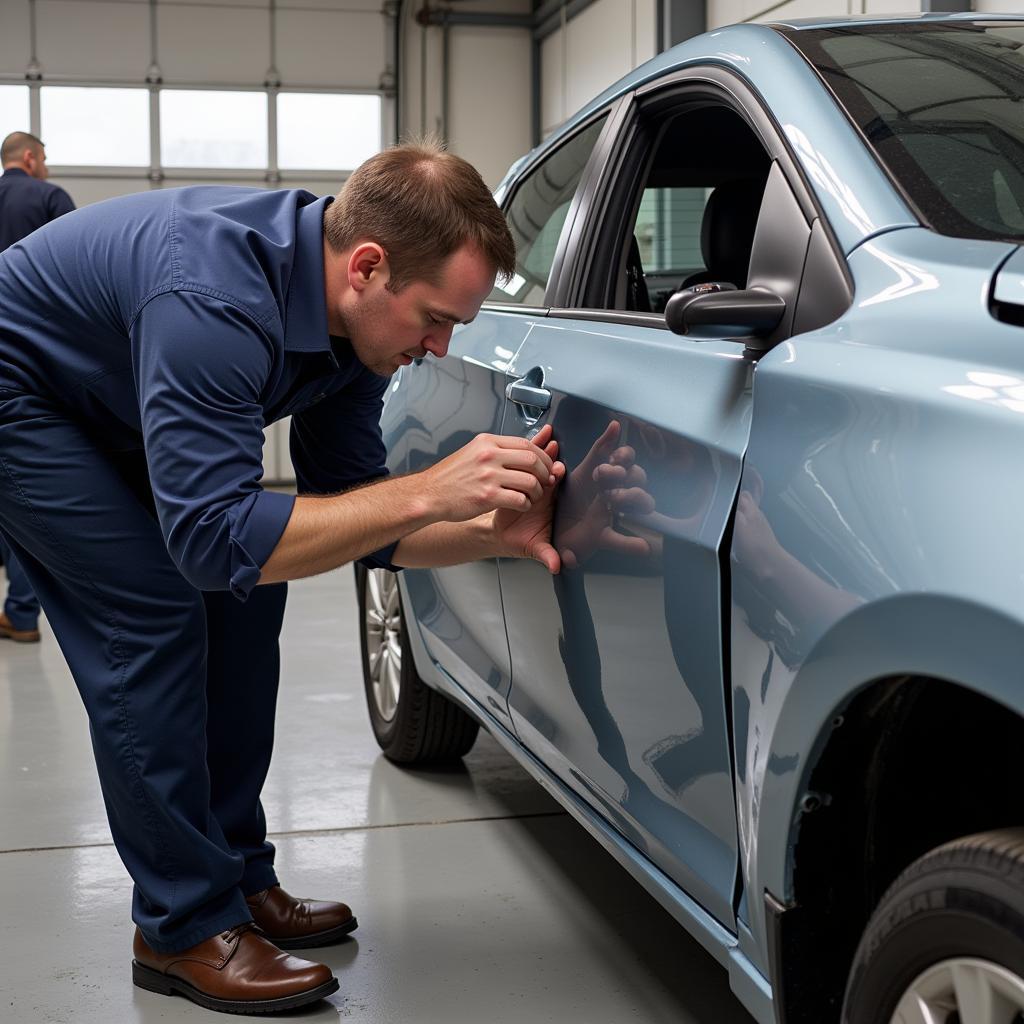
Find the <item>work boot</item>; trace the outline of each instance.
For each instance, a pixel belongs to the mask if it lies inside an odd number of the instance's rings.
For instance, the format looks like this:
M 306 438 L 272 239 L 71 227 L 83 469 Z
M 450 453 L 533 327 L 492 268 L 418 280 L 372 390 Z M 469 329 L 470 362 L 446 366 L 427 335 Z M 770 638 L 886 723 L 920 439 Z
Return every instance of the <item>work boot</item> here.
M 37 628 L 24 630 L 15 628 L 5 613 L 0 612 L 0 638 L 8 638 L 20 643 L 32 643 L 40 641 L 40 632 Z
M 133 981 L 136 986 L 165 995 L 179 994 L 208 1009 L 231 1013 L 270 1014 L 306 1005 L 337 991 L 339 983 L 327 966 L 297 958 L 282 952 L 263 937 L 253 922 L 246 922 L 180 952 L 162 953 L 153 951 L 137 928 L 134 941 Z
M 246 901 L 256 923 L 269 941 L 283 949 L 309 948 L 335 943 L 354 930 L 358 923 L 350 908 L 343 903 L 298 899 L 290 896 L 279 884 L 246 897 Z

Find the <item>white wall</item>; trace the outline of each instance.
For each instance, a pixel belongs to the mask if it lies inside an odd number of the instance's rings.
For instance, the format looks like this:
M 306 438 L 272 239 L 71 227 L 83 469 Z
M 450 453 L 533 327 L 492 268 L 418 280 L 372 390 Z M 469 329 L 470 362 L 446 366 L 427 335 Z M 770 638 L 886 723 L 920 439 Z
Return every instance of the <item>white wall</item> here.
M 757 22 L 785 20 L 795 18 L 828 17 L 865 14 L 882 16 L 922 10 L 922 0 L 790 0 L 786 3 L 779 4 L 778 0 L 707 0 L 706 9 L 707 27 L 711 29 L 734 23 L 749 21 Z M 975 10 L 987 12 L 1004 11 L 1024 11 L 1024 4 L 1019 0 L 974 0 L 973 6 Z M 963 0 L 963 10 L 971 9 L 970 0 Z
M 541 43 L 541 110 L 542 134 L 546 135 L 587 102 L 631 70 L 656 55 L 656 0 L 598 0 Z
M 423 27 L 414 20 L 423 0 L 408 0 L 404 6 L 403 51 L 400 60 L 400 127 L 403 137 L 432 134 L 447 138 L 449 148 L 475 165 L 489 186 L 496 186 L 511 163 L 531 148 L 531 32 L 526 28 L 466 26 L 454 25 L 448 27 L 448 125 L 444 124 L 443 95 L 444 30 L 438 26 Z M 532 6 L 529 0 L 472 0 L 451 5 L 453 14 L 468 13 L 530 15 Z

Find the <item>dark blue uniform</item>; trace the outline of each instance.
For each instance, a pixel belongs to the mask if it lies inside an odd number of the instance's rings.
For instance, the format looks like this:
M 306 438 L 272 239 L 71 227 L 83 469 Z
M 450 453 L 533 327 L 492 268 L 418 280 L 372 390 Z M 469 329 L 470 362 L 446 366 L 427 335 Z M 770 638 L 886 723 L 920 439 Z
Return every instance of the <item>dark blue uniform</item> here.
M 0 252 L 40 227 L 75 208 L 70 196 L 61 188 L 46 181 L 34 178 L 19 168 L 7 168 L 0 178 Z M 8 590 L 3 611 L 16 630 L 31 631 L 38 627 L 39 603 L 20 565 L 0 535 L 0 549 L 8 574 Z
M 301 491 L 333 492 L 386 473 L 378 421 L 386 382 L 359 363 L 346 340 L 328 337 L 324 287 L 322 217 L 327 202 L 305 192 L 203 187 L 150 192 L 97 204 L 56 221 L 0 254 L 0 526 L 12 540 L 59 640 L 89 713 L 94 749 L 115 844 L 136 884 L 133 915 L 151 946 L 164 952 L 185 948 L 250 917 L 243 897 L 276 883 L 259 795 L 269 764 L 278 673 L 278 642 L 286 585 L 255 586 L 292 513 L 293 496 L 261 490 L 263 427 L 292 413 L 292 452 Z M 388 564 L 388 549 L 366 559 L 367 564 Z

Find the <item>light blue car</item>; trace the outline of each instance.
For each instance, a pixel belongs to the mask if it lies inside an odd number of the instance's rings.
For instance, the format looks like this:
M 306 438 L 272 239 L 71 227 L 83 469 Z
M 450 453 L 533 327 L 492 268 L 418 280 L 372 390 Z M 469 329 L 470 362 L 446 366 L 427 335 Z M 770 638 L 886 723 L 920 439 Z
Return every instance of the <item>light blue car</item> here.
M 359 578 L 367 694 L 374 731 L 387 756 L 404 763 L 462 756 L 482 725 L 728 969 L 733 991 L 758 1021 L 866 1024 L 1022 1024 L 1024 1009 L 1024 250 L 1024 17 L 924 16 L 897 21 L 857 20 L 732 27 L 696 38 L 659 56 L 603 94 L 511 170 L 498 192 L 520 252 L 518 272 L 453 339 L 447 359 L 420 361 L 394 376 L 382 422 L 393 472 L 417 472 L 483 432 L 526 436 L 551 423 L 568 469 L 553 533 L 565 567 L 554 578 L 538 563 L 513 559 Z

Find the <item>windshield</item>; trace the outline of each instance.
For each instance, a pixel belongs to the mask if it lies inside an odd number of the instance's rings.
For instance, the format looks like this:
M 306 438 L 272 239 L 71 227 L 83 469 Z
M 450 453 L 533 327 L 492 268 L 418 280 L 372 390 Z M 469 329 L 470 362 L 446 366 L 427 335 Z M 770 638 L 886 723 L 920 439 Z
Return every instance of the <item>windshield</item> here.
M 784 33 L 819 72 L 925 222 L 941 233 L 962 237 L 1024 240 L 1024 22 L 978 22 L 927 22 L 790 31 Z

